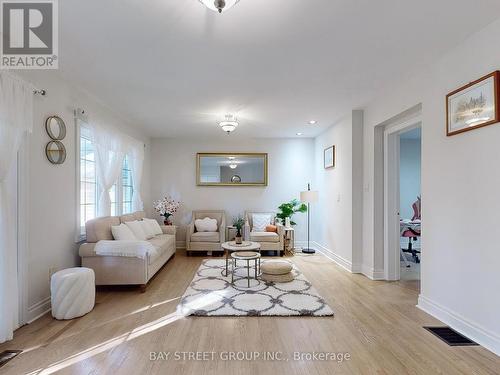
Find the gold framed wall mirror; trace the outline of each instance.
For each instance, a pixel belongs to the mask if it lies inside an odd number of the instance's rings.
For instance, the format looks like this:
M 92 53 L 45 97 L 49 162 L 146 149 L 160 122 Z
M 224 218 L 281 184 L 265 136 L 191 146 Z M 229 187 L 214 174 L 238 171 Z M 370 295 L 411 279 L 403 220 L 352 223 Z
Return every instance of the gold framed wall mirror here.
M 197 161 L 197 186 L 267 186 L 268 182 L 268 153 L 197 153 L 196 159 Z

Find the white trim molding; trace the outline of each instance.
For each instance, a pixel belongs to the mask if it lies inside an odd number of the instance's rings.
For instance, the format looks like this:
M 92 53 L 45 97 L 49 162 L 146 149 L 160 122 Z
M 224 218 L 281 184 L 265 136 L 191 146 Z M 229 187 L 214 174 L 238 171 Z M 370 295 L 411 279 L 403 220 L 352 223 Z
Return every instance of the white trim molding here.
M 368 277 L 369 279 L 374 280 L 385 280 L 385 274 L 384 269 L 375 269 L 367 265 L 363 264 L 361 267 L 361 273 Z
M 29 253 L 29 219 L 30 215 L 29 198 L 30 185 L 29 170 L 30 144 L 30 137 L 24 136 L 22 144 L 18 153 L 18 174 L 17 191 L 18 215 L 17 230 L 18 252 L 18 277 L 19 299 L 19 326 L 25 325 L 28 320 L 28 291 L 29 277 L 28 273 Z
M 26 323 L 29 324 L 36 320 L 51 310 L 51 299 L 52 298 L 48 297 L 30 306 L 28 310 L 27 321 Z
M 476 342 L 497 355 L 500 355 L 500 336 L 487 331 L 486 329 L 443 306 L 420 294 L 418 298 L 417 308 L 418 308 L 434 317 L 470 339 Z
M 343 268 L 352 273 L 361 273 L 361 266 L 356 264 L 352 264 L 352 262 L 340 256 L 333 251 L 329 249 L 314 241 L 311 241 L 311 246 L 317 250 L 317 251 L 336 263 Z M 299 241 L 300 242 L 296 242 L 296 245 L 303 243 Z

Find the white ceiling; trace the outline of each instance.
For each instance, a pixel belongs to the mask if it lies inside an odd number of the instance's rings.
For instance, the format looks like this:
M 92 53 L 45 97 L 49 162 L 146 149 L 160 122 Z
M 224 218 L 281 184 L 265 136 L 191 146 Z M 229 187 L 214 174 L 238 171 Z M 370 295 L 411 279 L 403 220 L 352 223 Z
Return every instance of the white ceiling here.
M 496 0 L 271 0 L 242 0 L 226 13 L 221 15 L 209 10 L 196 0 L 60 0 L 60 69 L 66 79 L 93 94 L 153 137 L 195 136 L 212 137 L 227 136 L 215 126 L 217 119 L 226 112 L 237 113 L 241 125 L 231 137 L 294 137 L 297 131 L 307 136 L 315 136 L 352 109 L 361 107 L 371 100 L 381 87 L 404 78 L 435 59 L 474 32 L 500 16 L 500 1 Z M 318 125 L 306 125 L 309 119 L 318 120 Z

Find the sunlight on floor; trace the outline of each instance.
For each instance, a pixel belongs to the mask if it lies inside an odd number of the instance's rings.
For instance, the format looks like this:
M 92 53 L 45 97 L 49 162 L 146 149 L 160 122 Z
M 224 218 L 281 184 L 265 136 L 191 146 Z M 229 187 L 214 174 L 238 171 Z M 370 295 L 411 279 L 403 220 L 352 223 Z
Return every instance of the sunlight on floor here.
M 99 324 L 92 327 L 92 329 L 95 329 L 117 321 L 122 320 L 127 317 L 146 311 L 151 309 L 180 299 L 182 297 L 177 297 L 171 299 L 151 304 L 126 314 Z M 29 348 L 23 349 L 23 354 L 27 353 L 29 352 L 59 341 L 81 334 L 82 330 L 71 333 L 73 334 L 66 336 L 63 335 L 54 340 L 37 345 Z
M 121 335 L 89 348 L 83 351 L 68 357 L 58 362 L 53 363 L 47 367 L 38 369 L 27 374 L 28 375 L 45 375 L 52 374 L 65 368 L 111 349 L 121 344 L 132 340 L 154 331 L 183 318 L 190 314 L 177 311 L 149 323 L 139 326 L 132 330 Z M 199 309 L 216 301 L 221 298 L 221 293 L 211 296 L 212 292 L 206 295 L 194 300 L 189 304 L 191 309 Z M 136 313 L 149 308 L 146 307 L 133 312 Z M 161 302 L 150 306 L 156 306 L 163 303 Z M 167 304 L 167 301 L 162 302 Z
M 201 297 L 195 299 L 184 304 L 183 308 L 180 309 L 180 313 L 186 316 L 191 314 L 194 310 L 199 310 L 206 306 L 212 305 L 217 302 L 222 300 L 229 293 L 226 291 L 218 291 L 214 292 L 211 292 Z

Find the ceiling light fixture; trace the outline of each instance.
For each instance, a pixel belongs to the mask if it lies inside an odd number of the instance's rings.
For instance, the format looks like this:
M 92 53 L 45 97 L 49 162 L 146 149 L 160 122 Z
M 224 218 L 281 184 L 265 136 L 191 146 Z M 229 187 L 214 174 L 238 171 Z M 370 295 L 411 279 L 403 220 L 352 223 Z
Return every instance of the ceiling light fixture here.
M 228 10 L 240 1 L 241 0 L 200 0 L 206 7 L 214 11 L 217 11 L 218 13 L 222 13 L 227 11 Z
M 302 136 L 304 134 L 300 132 L 299 132 L 295 134 L 298 136 Z
M 228 135 L 233 131 L 236 129 L 239 124 L 235 116 L 230 114 L 226 114 L 228 115 L 225 115 L 225 120 L 219 122 L 219 125 L 223 131 L 225 131 Z
M 311 120 L 307 122 L 309 123 L 308 124 L 310 125 L 314 125 L 318 122 L 315 120 Z

